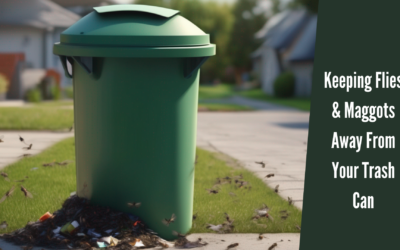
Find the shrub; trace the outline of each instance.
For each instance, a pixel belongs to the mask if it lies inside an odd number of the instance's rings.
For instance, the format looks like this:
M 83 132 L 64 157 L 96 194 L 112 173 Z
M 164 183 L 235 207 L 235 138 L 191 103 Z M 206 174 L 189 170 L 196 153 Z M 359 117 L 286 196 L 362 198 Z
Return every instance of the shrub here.
M 31 89 L 27 91 L 27 98 L 28 102 L 40 102 L 42 100 L 42 96 L 41 91 L 37 88 L 33 88 L 35 89 Z
M 67 97 L 71 99 L 73 99 L 73 87 L 71 86 L 66 87 L 64 88 L 64 92 Z
M 8 81 L 6 77 L 2 74 L 0 72 L 0 94 L 6 93 L 8 88 Z
M 293 73 L 291 72 L 284 72 L 278 76 L 275 80 L 274 85 L 274 92 L 275 96 L 283 98 L 287 97 L 291 97 L 294 95 L 295 87 L 295 78 Z
M 61 98 L 61 91 L 59 87 L 55 85 L 51 86 L 51 88 L 52 96 L 53 100 L 60 100 Z

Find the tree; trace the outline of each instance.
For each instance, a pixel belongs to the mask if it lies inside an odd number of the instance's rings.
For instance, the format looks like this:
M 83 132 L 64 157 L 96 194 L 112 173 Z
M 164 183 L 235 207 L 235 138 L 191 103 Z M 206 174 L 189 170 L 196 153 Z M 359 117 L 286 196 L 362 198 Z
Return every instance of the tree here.
M 141 4 L 152 5 L 179 10 L 181 15 L 196 25 L 206 33 L 210 35 L 210 42 L 216 44 L 217 50 L 217 56 L 210 57 L 201 69 L 201 80 L 209 82 L 215 79 L 223 77 L 225 68 L 230 64 L 230 57 L 227 52 L 227 48 L 230 36 L 230 32 L 233 24 L 233 16 L 231 12 L 231 8 L 229 5 L 211 1 L 190 0 L 192 1 L 184 0 L 172 0 L 168 1 L 158 0 L 140 0 L 135 3 Z
M 319 0 L 296 0 L 293 2 L 296 2 L 304 6 L 311 11 L 315 13 L 319 12 L 318 11 L 318 6 Z
M 254 38 L 254 34 L 262 28 L 266 21 L 265 15 L 261 13 L 257 15 L 253 13 L 253 9 L 257 6 L 257 0 L 237 0 L 237 1 L 233 9 L 233 14 L 235 19 L 232 30 L 228 47 L 228 51 L 232 58 L 232 64 L 234 67 L 236 83 L 241 84 L 241 76 L 243 72 L 249 71 L 251 64 L 250 54 L 262 43 Z
M 270 0 L 272 4 L 272 13 L 273 15 L 279 13 L 281 10 L 281 4 L 280 0 Z

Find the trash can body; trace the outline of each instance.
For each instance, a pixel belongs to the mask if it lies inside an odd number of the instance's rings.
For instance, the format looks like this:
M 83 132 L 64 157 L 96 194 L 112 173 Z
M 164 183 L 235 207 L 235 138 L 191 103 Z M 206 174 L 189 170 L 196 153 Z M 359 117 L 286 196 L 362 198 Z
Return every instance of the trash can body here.
M 137 215 L 153 230 L 164 235 L 173 237 L 171 230 L 186 232 L 190 229 L 192 219 L 195 149 L 198 86 L 199 80 L 198 75 L 186 80 L 182 74 L 183 59 L 179 58 L 168 59 L 152 58 L 103 58 L 101 78 L 93 79 L 78 65 L 74 65 L 74 93 L 77 173 L 77 195 L 89 198 L 94 203 Z M 161 223 L 164 218 L 170 218 L 173 213 L 177 216 L 177 220 L 168 227 Z M 129 208 L 127 202 L 142 202 L 140 208 Z
M 136 215 L 151 229 L 167 240 L 176 238 L 172 232 L 188 233 L 192 223 L 198 92 L 200 67 L 208 57 L 215 54 L 215 45 L 209 44 L 209 36 L 172 10 L 140 5 L 117 5 L 97 8 L 68 29 L 61 35 L 61 43 L 55 44 L 53 51 L 60 56 L 66 75 L 73 78 L 77 179 L 77 196 L 88 198 L 93 203 Z M 163 219 L 171 218 L 174 213 L 177 219 L 168 226 L 162 224 Z M 140 202 L 141 207 L 130 207 L 127 203 Z

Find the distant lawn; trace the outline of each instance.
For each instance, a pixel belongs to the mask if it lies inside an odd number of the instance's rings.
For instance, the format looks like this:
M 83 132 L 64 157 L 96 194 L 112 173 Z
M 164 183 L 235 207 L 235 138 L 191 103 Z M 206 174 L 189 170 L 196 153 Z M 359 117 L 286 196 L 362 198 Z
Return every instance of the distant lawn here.
M 224 98 L 232 96 L 233 92 L 233 86 L 228 84 L 221 84 L 217 85 L 211 85 L 213 86 L 207 85 L 200 85 L 199 90 L 199 100 Z
M 279 98 L 271 96 L 266 94 L 260 89 L 252 89 L 254 90 L 250 90 L 238 92 L 238 94 L 244 97 L 256 99 L 278 104 L 285 106 L 291 107 L 306 111 L 310 111 L 310 98 Z
M 0 108 L 0 130 L 63 130 L 67 129 L 73 125 L 73 109 L 68 109 L 60 108 L 60 105 L 52 106 L 46 102 L 42 104 L 37 104 L 32 106 L 24 107 L 4 107 Z
M 228 157 L 221 160 L 223 156 L 197 149 L 198 161 L 195 170 L 194 213 L 199 214 L 190 233 L 213 232 L 205 228 L 207 223 L 215 224 L 224 223 L 224 212 L 228 213 L 234 221 L 234 233 L 267 233 L 297 232 L 295 226 L 301 224 L 301 211 L 284 200 L 276 194 L 254 175 L 238 166 L 234 168 L 227 165 L 224 161 L 235 162 Z M 69 197 L 70 193 L 76 190 L 76 172 L 74 162 L 66 166 L 42 167 L 43 163 L 68 160 L 75 160 L 74 147 L 74 138 L 69 138 L 55 145 L 42 153 L 32 157 L 25 158 L 14 164 L 10 165 L 1 171 L 8 173 L 11 181 L 23 179 L 28 176 L 25 182 L 8 182 L 0 177 L 0 198 L 15 184 L 16 189 L 13 195 L 0 205 L 0 221 L 6 221 L 9 225 L 8 230 L 0 230 L 0 234 L 13 231 L 26 225 L 27 221 L 35 221 L 47 211 L 53 212 L 61 207 L 63 201 Z M 233 176 L 243 174 L 244 179 L 250 183 L 251 189 L 238 188 L 233 184 L 227 184 L 221 185 L 218 194 L 209 194 L 205 189 L 212 188 L 218 177 Z M 255 209 L 260 207 L 265 202 L 271 209 L 271 214 L 276 220 L 270 221 L 264 218 L 255 222 L 251 220 Z M 19 189 L 21 184 L 34 195 L 33 199 L 25 198 Z M 280 218 L 279 210 L 287 210 L 290 215 L 285 221 Z M 230 191 L 237 196 L 229 195 Z M 37 170 L 31 171 L 36 166 Z
M 205 103 L 201 103 L 199 104 L 198 104 L 200 112 L 201 111 L 224 111 L 248 111 L 255 110 L 251 108 L 251 107 L 233 104 L 219 104 L 209 103 L 211 104 Z
M 33 103 L 34 106 L 43 107 L 47 107 L 51 108 L 56 107 L 69 107 L 73 106 L 73 101 L 71 100 L 59 100 L 57 101 L 44 101 L 37 103 Z
M 73 125 L 73 102 L 69 100 L 70 101 L 48 101 L 32 104 L 22 107 L 0 107 L 0 130 L 49 130 L 53 131 L 66 130 Z M 250 107 L 232 104 L 203 104 L 203 103 L 198 106 L 209 111 L 244 111 L 253 110 Z M 226 87 L 217 87 L 217 92 L 219 96 L 227 92 L 221 91 Z M 208 96 L 212 96 L 212 94 L 208 94 Z M 207 90 L 207 91 L 211 92 L 213 91 Z

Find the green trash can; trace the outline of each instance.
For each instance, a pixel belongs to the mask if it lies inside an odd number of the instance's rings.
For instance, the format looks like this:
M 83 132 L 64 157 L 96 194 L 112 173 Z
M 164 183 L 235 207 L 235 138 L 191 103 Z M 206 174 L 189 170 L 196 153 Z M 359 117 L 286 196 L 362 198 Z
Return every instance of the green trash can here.
M 186 233 L 192 226 L 193 198 L 199 71 L 200 66 L 211 56 L 215 55 L 215 44 L 210 44 L 209 36 L 192 23 L 180 15 L 178 11 L 164 8 L 141 5 L 114 5 L 99 7 L 63 32 L 59 43 L 54 44 L 53 52 L 60 57 L 66 76 L 73 79 L 77 178 L 77 196 L 88 198 L 94 204 L 105 206 L 139 216 L 146 225 L 167 240 L 175 238 L 171 231 Z M 167 226 L 161 222 L 166 218 L 171 218 L 172 214 L 176 214 L 176 221 Z M 128 207 L 128 202 L 141 202 L 141 206 L 137 208 Z

